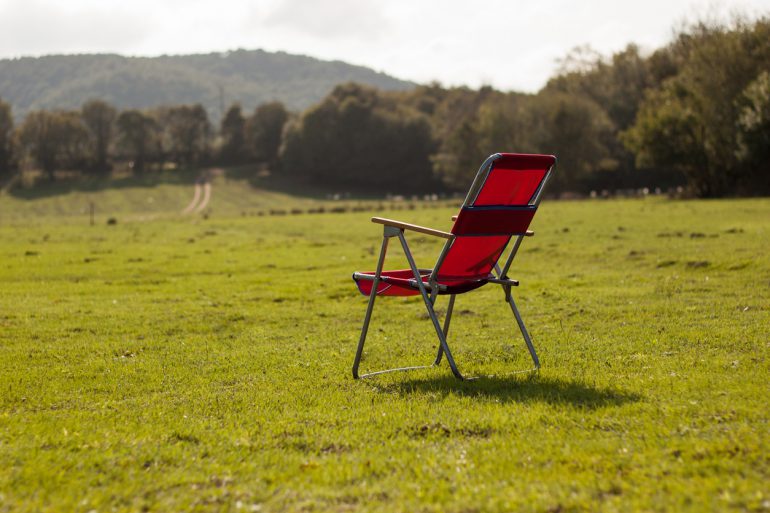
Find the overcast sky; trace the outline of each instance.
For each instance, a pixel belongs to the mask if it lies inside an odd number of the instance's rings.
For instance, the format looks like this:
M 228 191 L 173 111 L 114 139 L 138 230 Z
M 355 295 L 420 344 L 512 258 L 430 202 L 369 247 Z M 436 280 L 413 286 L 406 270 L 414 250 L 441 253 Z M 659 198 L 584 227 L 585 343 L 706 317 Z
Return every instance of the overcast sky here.
M 556 69 L 556 61 L 574 47 L 587 44 L 606 55 L 634 42 L 649 50 L 668 43 L 675 27 L 688 20 L 714 15 L 726 19 L 735 11 L 752 16 L 770 13 L 770 0 L 586 0 L 486 0 L 480 3 L 467 0 L 9 0 L 0 0 L 0 58 L 66 53 L 119 53 L 125 55 L 146 55 L 204 53 L 242 48 L 294 53 L 364 65 L 395 76 L 424 83 L 435 80 L 445 85 L 493 86 L 505 90 L 536 91 Z

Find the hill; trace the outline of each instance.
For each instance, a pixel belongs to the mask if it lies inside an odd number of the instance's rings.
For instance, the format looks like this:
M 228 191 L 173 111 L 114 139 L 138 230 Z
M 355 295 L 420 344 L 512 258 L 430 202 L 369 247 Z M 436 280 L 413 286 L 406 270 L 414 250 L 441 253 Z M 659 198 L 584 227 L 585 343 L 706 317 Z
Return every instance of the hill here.
M 151 57 L 128 57 L 110 54 L 80 55 L 59 55 L 0 60 L 0 97 L 11 104 L 16 118 L 21 120 L 29 110 L 79 108 L 87 99 L 100 98 L 120 108 L 146 108 L 161 105 L 202 103 L 214 120 L 221 116 L 222 104 L 226 106 L 237 101 L 248 111 L 265 101 L 280 100 L 291 110 L 302 109 L 321 99 L 337 84 L 351 80 L 387 90 L 409 89 L 413 84 L 361 66 L 356 66 L 339 61 L 324 61 L 306 56 L 292 55 L 282 52 L 273 53 L 260 50 L 238 50 L 224 53 Z

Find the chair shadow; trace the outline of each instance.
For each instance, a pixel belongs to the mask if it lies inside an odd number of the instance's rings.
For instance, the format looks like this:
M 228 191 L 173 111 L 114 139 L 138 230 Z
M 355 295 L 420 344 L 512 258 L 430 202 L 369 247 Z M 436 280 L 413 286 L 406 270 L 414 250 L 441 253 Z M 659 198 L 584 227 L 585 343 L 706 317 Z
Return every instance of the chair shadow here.
M 593 409 L 610 406 L 618 406 L 631 402 L 636 402 L 643 398 L 640 394 L 609 388 L 600 388 L 580 381 L 536 376 L 515 375 L 482 377 L 468 381 L 460 381 L 451 376 L 445 376 L 429 378 L 421 378 L 383 385 L 379 387 L 383 392 L 396 393 L 406 396 L 416 393 L 437 393 L 445 395 L 451 394 L 468 397 L 494 398 L 502 402 L 541 402 L 556 405 L 567 405 L 578 408 Z

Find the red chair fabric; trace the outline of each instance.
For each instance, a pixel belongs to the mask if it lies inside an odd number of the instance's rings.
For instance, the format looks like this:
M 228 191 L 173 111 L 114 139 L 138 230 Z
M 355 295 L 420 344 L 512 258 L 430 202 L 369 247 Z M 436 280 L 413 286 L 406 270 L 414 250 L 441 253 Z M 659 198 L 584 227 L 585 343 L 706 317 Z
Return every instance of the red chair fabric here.
M 497 205 L 528 205 L 532 200 L 534 195 L 547 172 L 555 162 L 555 157 L 547 155 L 504 154 L 501 158 L 495 161 L 487 179 L 477 198 L 473 203 L 474 206 Z

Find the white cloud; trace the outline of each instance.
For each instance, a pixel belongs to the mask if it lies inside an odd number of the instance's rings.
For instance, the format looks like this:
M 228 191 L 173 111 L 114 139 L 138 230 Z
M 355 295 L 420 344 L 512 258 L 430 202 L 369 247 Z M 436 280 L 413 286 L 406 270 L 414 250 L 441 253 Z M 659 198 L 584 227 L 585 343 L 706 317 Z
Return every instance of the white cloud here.
M 83 2 L 55 3 L 38 0 L 5 0 L 0 3 L 0 41 L 1 57 L 9 57 L 61 53 L 109 52 L 139 44 L 154 33 L 155 26 L 144 15 L 119 7 L 110 7 L 107 2 Z
M 333 2 L 318 2 L 302 0 L 285 0 L 273 8 L 262 20 L 263 25 L 271 30 L 283 29 L 315 38 L 336 40 L 348 39 L 368 41 L 372 39 L 378 39 L 387 33 L 389 23 L 380 10 L 380 3 L 372 0 L 337 0 Z

